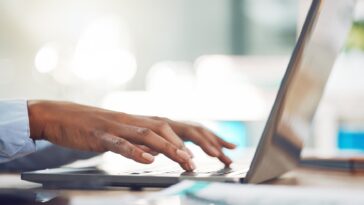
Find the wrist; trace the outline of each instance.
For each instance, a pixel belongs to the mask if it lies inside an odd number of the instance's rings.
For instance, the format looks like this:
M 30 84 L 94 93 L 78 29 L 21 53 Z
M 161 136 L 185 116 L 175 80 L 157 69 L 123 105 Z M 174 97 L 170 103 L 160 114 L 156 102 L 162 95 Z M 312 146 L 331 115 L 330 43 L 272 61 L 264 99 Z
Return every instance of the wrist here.
M 43 125 L 45 124 L 43 119 L 41 118 L 45 115 L 44 114 L 42 110 L 42 101 L 33 100 L 29 100 L 27 103 L 28 109 L 29 125 L 30 129 L 30 137 L 34 140 L 39 140 L 44 138 L 43 134 Z

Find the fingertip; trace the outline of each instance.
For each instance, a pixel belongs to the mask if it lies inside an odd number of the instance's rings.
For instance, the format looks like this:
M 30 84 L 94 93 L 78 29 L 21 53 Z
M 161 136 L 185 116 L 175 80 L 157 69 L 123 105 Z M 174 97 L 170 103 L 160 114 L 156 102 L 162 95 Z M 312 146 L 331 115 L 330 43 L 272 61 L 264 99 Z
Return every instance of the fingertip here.
M 237 147 L 237 145 L 233 144 L 229 147 L 227 147 L 225 148 L 232 149 L 236 149 Z
M 228 162 L 224 162 L 225 167 L 230 167 L 230 166 L 232 163 L 232 161 L 226 161 Z
M 155 156 L 159 155 L 159 152 L 151 151 L 150 154 L 153 154 L 151 155 Z
M 142 158 L 147 161 L 151 163 L 154 161 L 154 156 L 146 152 L 142 153 Z
M 228 142 L 225 141 L 224 145 L 223 146 L 228 149 L 235 149 L 237 146 L 238 145 Z
M 232 164 L 232 160 L 228 159 L 230 160 L 226 163 L 226 166 L 230 166 Z
M 219 160 L 225 164 L 225 166 L 228 166 L 232 164 L 232 160 L 228 157 L 225 155 L 223 155 L 219 157 Z
M 226 165 L 225 163 L 225 168 L 230 168 L 230 164 Z
M 196 165 L 195 164 L 192 160 L 193 159 L 189 160 L 189 163 L 191 170 L 192 171 L 196 169 Z
M 187 163 L 184 163 L 180 164 L 181 168 L 186 171 L 188 171 L 186 172 L 192 171 L 192 170 L 189 164 Z

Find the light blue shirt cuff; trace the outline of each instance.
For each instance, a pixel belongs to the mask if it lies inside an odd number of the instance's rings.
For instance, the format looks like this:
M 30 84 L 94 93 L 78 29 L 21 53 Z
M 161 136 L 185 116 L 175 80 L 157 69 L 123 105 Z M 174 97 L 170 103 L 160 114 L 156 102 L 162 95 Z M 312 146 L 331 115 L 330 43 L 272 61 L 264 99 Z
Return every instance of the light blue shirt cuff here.
M 28 117 L 27 100 L 4 100 L 0 102 L 0 163 L 8 161 L 24 156 L 33 152 L 35 152 L 36 148 L 34 141 L 30 137 L 29 119 Z

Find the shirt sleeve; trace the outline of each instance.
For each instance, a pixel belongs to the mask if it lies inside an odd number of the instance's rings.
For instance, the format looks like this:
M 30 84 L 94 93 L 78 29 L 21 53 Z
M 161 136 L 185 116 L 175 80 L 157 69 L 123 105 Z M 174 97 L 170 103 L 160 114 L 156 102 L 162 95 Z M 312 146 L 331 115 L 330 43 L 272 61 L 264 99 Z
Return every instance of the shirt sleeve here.
M 6 162 L 29 154 L 36 151 L 35 142 L 30 138 L 30 133 L 28 113 L 27 104 L 27 100 L 0 100 L 0 163 Z

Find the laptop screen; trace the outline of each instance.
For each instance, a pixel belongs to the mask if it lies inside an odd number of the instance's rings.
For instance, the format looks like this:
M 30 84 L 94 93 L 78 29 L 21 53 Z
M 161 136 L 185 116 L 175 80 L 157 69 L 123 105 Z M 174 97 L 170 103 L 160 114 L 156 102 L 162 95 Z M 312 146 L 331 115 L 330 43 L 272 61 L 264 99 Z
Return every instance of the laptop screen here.
M 317 108 L 332 68 L 339 53 L 345 43 L 347 35 L 352 25 L 352 15 L 355 3 L 355 0 L 340 0 L 330 1 L 314 0 L 308 14 L 300 36 L 278 93 L 275 104 L 273 108 L 249 172 L 247 178 L 248 182 L 257 183 L 276 177 L 291 169 L 296 166 L 300 159 L 300 155 L 304 140 L 310 135 L 310 129 L 313 117 Z

